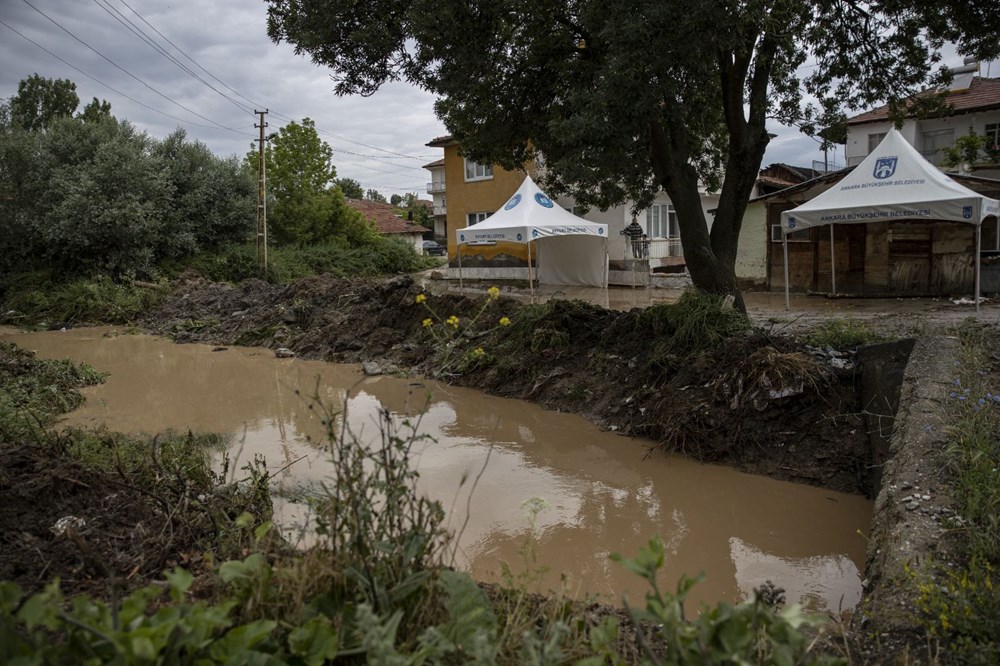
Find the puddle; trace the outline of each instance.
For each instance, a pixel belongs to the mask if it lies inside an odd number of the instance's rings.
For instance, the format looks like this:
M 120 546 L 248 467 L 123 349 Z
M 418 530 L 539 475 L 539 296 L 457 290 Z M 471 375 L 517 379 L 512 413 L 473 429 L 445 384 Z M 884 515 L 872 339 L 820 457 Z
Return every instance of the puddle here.
M 321 448 L 308 442 L 321 440 L 324 429 L 295 388 L 338 406 L 350 392 L 348 424 L 366 437 L 377 436 L 376 411 L 385 408 L 400 414 L 416 414 L 431 396 L 420 430 L 436 439 L 420 448 L 421 490 L 442 502 L 456 530 L 469 518 L 459 541 L 459 564 L 483 580 L 500 580 L 503 561 L 516 573 L 548 567 L 539 584 L 541 590 L 558 587 L 564 573 L 568 590 L 577 596 L 596 595 L 606 602 L 619 603 L 623 592 L 637 604 L 646 590 L 639 579 L 608 560 L 609 552 L 631 553 L 657 533 L 669 547 L 662 585 L 670 590 L 681 573 L 706 572 L 707 579 L 692 591 L 692 603 L 739 600 L 767 579 L 785 588 L 790 600 L 803 599 L 813 607 L 835 610 L 852 608 L 859 599 L 866 538 L 873 504 L 860 497 L 764 478 L 657 453 L 645 459 L 648 443 L 603 432 L 577 416 L 545 411 L 531 403 L 494 397 L 472 390 L 389 377 L 364 378 L 356 366 L 274 358 L 269 350 L 231 347 L 222 352 L 205 345 L 179 345 L 151 336 L 103 337 L 105 328 L 25 334 L 0 329 L 0 335 L 48 358 L 72 357 L 111 374 L 106 384 L 84 390 L 88 402 L 67 418 L 67 423 L 135 432 L 173 429 L 232 433 L 234 444 L 230 454 L 241 465 L 259 453 L 277 473 L 276 481 L 285 491 L 327 479 L 329 469 Z M 276 501 L 277 520 L 286 528 L 303 519 L 302 505 Z M 536 496 L 546 502 L 531 531 L 521 503 Z M 475 478 L 490 455 L 470 502 L 462 477 Z M 537 560 L 524 561 L 524 544 L 533 533 Z

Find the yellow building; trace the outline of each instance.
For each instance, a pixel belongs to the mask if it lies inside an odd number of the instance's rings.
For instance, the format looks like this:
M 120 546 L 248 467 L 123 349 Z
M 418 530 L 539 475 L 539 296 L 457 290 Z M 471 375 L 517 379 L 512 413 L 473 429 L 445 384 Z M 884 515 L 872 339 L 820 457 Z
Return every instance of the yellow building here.
M 433 139 L 426 146 L 444 149 L 444 178 L 447 200 L 446 210 L 448 255 L 450 264 L 457 265 L 457 231 L 484 220 L 502 207 L 523 182 L 526 172 L 535 173 L 534 166 L 527 167 L 525 171 L 508 171 L 494 165 L 481 165 L 460 155 L 460 143 L 450 135 Z M 527 253 L 525 245 L 513 243 L 499 243 L 489 246 L 464 246 L 462 250 L 462 264 L 471 267 L 489 262 L 490 266 L 517 267 L 527 265 Z

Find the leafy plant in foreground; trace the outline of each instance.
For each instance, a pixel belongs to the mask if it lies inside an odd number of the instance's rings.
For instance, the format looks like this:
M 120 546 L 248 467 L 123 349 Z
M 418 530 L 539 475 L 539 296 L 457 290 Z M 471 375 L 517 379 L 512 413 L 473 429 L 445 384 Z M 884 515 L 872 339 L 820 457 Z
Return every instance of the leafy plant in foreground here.
M 782 591 L 767 585 L 755 591 L 752 598 L 734 606 L 721 602 L 713 608 L 702 608 L 696 618 L 688 619 L 685 615 L 684 601 L 689 591 L 701 578 L 681 577 L 673 594 L 661 591 L 656 576 L 665 561 L 664 544 L 656 537 L 639 550 L 635 558 L 626 558 L 616 553 L 610 557 L 646 580 L 651 586 L 645 597 L 645 609 L 636 609 L 626 606 L 639 632 L 645 663 L 764 664 L 788 665 L 797 664 L 834 664 L 842 662 L 834 657 L 813 652 L 800 628 L 804 625 L 818 623 L 815 618 L 804 613 L 800 605 L 795 604 L 776 610 L 783 601 Z

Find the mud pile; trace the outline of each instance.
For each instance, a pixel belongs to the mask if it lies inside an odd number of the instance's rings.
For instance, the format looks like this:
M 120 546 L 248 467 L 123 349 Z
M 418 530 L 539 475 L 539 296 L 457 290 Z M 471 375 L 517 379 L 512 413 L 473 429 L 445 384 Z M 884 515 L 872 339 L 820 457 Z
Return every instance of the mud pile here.
M 727 338 L 708 352 L 676 351 L 651 310 L 609 311 L 577 301 L 553 301 L 543 306 L 523 304 L 502 297 L 486 305 L 486 299 L 451 295 L 432 296 L 428 303 L 443 317 L 454 315 L 466 322 L 483 308 L 482 321 L 496 322 L 503 315 L 512 321 L 511 327 L 483 326 L 473 342 L 485 350 L 482 359 L 456 367 L 443 361 L 445 351 L 421 325 L 429 312 L 414 300 L 422 288 L 406 275 L 386 280 L 338 280 L 324 275 L 281 287 L 254 280 L 235 287 L 196 280 L 183 283 L 141 323 L 151 332 L 171 336 L 177 341 L 287 348 L 299 356 L 336 362 L 362 362 L 375 369 L 403 368 L 498 395 L 535 401 L 547 408 L 578 413 L 612 431 L 656 440 L 665 450 L 679 451 L 701 460 L 731 465 L 746 471 L 856 493 L 870 492 L 868 475 L 869 445 L 862 419 L 855 370 L 834 367 L 806 351 L 798 341 L 757 330 Z

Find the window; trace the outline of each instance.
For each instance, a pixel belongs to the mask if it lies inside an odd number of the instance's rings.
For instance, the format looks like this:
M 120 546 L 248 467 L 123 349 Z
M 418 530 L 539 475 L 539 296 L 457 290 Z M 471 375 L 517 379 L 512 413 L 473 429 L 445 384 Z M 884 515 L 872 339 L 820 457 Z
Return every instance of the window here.
M 1000 123 L 989 123 L 985 125 L 984 134 L 986 141 L 986 146 L 987 150 L 993 149 L 994 150 L 1000 149 Z
M 465 181 L 469 181 L 491 179 L 493 178 L 493 172 L 492 165 L 482 165 L 465 158 Z
M 810 229 L 804 229 L 791 232 L 787 235 L 789 242 L 807 242 L 811 241 L 810 233 Z M 782 243 L 781 226 L 776 224 L 771 226 L 771 238 L 772 242 Z
M 646 221 L 646 227 L 649 238 L 679 238 L 680 234 L 675 211 L 671 204 L 654 204 L 647 210 Z
M 886 136 L 886 131 L 881 133 L 876 133 L 868 134 L 868 154 L 872 153 Z
M 948 148 L 954 145 L 954 129 L 947 129 L 945 130 L 939 130 L 923 132 L 923 148 L 920 153 L 929 161 L 936 165 L 940 163 L 944 157 L 944 149 Z
M 472 226 L 478 223 L 483 221 L 492 215 L 492 212 L 474 212 L 467 214 L 467 226 Z

